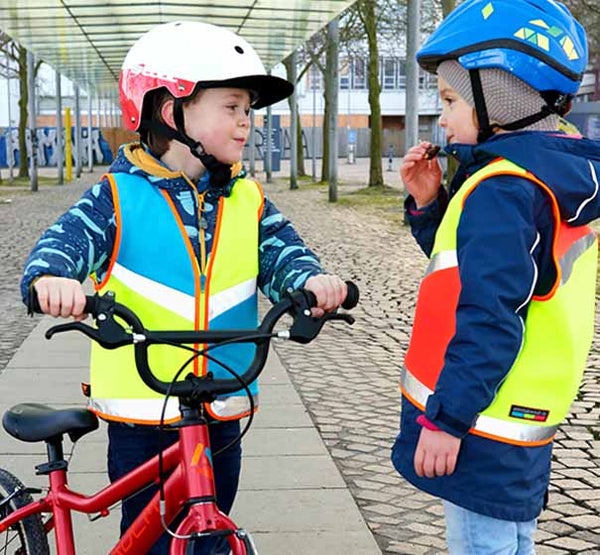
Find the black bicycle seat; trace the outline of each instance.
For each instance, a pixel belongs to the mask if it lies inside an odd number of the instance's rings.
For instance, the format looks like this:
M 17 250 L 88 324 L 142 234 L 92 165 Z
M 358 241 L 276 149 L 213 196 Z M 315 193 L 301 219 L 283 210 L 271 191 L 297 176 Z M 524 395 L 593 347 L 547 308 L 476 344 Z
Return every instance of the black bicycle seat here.
M 98 428 L 98 420 L 95 414 L 84 408 L 54 409 L 45 405 L 34 403 L 23 403 L 14 406 L 3 415 L 3 427 L 12 436 L 22 441 L 30 442 L 47 441 L 68 434 L 73 443 L 88 433 Z

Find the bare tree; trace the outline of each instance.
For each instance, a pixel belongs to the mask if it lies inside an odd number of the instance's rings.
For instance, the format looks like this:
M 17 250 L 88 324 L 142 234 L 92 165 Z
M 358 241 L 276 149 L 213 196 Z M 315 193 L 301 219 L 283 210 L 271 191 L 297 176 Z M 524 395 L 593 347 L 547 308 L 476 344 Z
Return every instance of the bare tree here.
M 11 37 L 0 31 L 0 50 L 8 56 L 8 63 L 5 58 L 0 65 L 0 70 L 3 76 L 17 77 L 19 80 L 19 123 L 18 127 L 19 159 L 19 170 L 18 177 L 25 178 L 29 177 L 29 170 L 27 156 L 26 134 L 28 115 L 28 93 L 27 82 L 28 78 L 27 61 L 27 49 L 12 39 Z M 42 60 L 38 60 L 35 65 L 34 70 L 34 79 L 42 63 Z

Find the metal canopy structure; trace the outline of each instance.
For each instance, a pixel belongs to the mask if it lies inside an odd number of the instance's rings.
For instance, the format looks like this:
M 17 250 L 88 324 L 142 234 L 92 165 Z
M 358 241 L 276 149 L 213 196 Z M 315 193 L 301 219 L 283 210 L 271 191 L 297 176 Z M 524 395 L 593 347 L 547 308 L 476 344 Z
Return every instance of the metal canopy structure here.
M 356 0 L 218 0 L 214 1 L 98 0 L 0 0 L 0 29 L 28 48 L 38 57 L 74 81 L 99 94 L 110 94 L 116 91 L 121 64 L 128 50 L 135 40 L 150 28 L 160 23 L 182 20 L 197 20 L 226 27 L 241 35 L 256 48 L 267 68 L 273 67 Z M 198 52 L 199 56 L 210 56 L 211 52 Z

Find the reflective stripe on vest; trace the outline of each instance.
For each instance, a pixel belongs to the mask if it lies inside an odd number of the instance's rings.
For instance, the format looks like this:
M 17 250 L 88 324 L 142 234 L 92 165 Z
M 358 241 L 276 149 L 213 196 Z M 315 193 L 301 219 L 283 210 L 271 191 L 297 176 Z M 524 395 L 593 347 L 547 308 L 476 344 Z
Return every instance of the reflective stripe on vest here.
M 253 180 L 241 179 L 237 181 L 230 196 L 220 198 L 212 250 L 203 276 L 188 236 L 200 230 L 185 228 L 169 195 L 140 176 L 126 174 L 109 174 L 118 225 L 114 251 L 108 274 L 96 288 L 101 292 L 114 290 L 117 300 L 137 313 L 146 328 L 155 330 L 252 329 L 257 327 L 258 230 L 263 201 L 262 190 Z M 92 348 L 90 408 L 105 419 L 151 424 L 159 422 L 165 398 L 148 388 L 140 379 L 135 366 L 132 346 L 109 351 L 94 344 Z M 149 364 L 160 381 L 170 381 L 178 370 L 190 359 L 193 353 L 175 347 L 160 345 L 149 348 Z M 207 409 L 217 419 L 239 418 L 249 412 L 249 404 L 245 391 L 216 399 Z M 251 345 L 230 345 L 213 349 L 210 354 L 237 372 L 246 370 L 256 348 Z M 210 370 L 217 379 L 232 377 L 225 369 L 212 361 L 195 359 L 180 375 L 181 380 L 191 371 L 203 375 Z M 178 403 L 176 399 L 169 401 L 164 420 L 171 422 L 179 419 Z M 195 205 L 191 186 L 189 191 L 179 192 L 178 202 L 190 209 Z M 249 384 L 256 406 L 258 402 L 257 383 Z
M 467 180 L 452 199 L 437 232 L 430 262 L 420 288 L 410 345 L 405 360 L 401 383 L 403 395 L 423 411 L 428 398 L 433 392 L 444 363 L 445 351 L 455 332 L 455 314 L 460 292 L 460 282 L 456 246 L 457 230 L 465 200 L 481 182 L 495 175 L 515 175 L 531 180 L 545 190 L 552 202 L 556 226 L 553 249 L 557 278 L 551 291 L 546 295 L 533 297 L 528 307 L 521 350 L 490 405 L 476 419 L 470 432 L 495 440 L 522 445 L 538 445 L 550 442 L 560 422 L 564 419 L 577 392 L 591 344 L 593 334 L 597 256 L 597 238 L 588 226 L 570 227 L 561 222 L 556 200 L 547 186 L 525 170 L 506 160 L 499 160 L 480 170 Z

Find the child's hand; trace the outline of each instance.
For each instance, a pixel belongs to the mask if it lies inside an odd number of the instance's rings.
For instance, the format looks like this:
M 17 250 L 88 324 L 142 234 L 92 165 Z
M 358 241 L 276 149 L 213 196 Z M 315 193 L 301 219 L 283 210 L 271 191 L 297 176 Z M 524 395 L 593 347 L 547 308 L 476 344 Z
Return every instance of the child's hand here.
M 310 291 L 316 296 L 318 306 L 312 309 L 312 315 L 316 317 L 321 317 L 326 312 L 331 312 L 340 306 L 347 296 L 347 286 L 339 277 L 334 275 L 322 274 L 310 277 L 305 283 L 304 288 Z
M 432 144 L 428 142 L 422 142 L 417 146 L 413 147 L 408 151 L 403 160 L 400 170 L 401 178 L 407 191 L 412 195 L 415 200 L 418 209 L 432 202 L 437 196 L 440 185 L 441 187 L 442 172 L 441 167 L 437 158 L 427 159 L 425 157 L 427 150 Z
M 420 477 L 426 476 L 430 478 L 452 474 L 455 469 L 457 458 L 462 440 L 441 430 L 437 431 L 432 430 L 422 427 L 414 458 L 414 465 L 416 474 Z
M 34 283 L 34 287 L 37 293 L 40 307 L 43 313 L 51 315 L 55 317 L 59 316 L 64 317 L 74 316 L 76 321 L 83 320 L 88 316 L 83 313 L 86 300 L 82 285 L 79 281 L 67 278 L 48 276 L 43 276 Z

